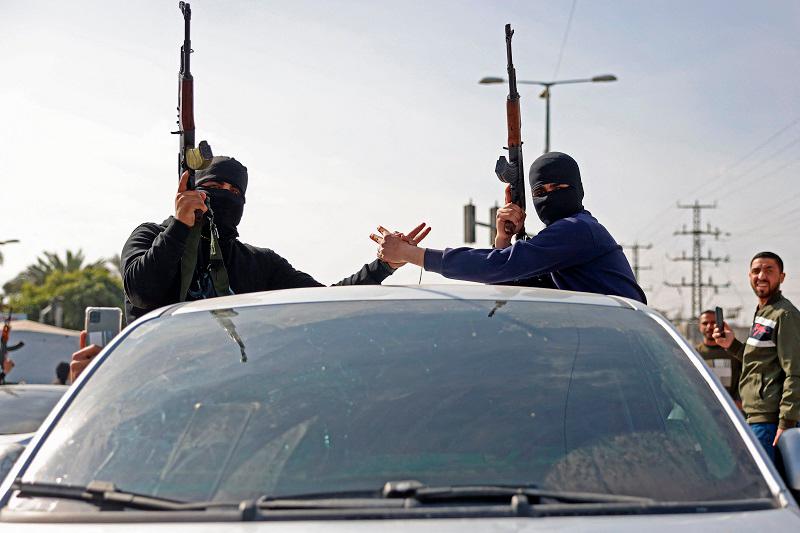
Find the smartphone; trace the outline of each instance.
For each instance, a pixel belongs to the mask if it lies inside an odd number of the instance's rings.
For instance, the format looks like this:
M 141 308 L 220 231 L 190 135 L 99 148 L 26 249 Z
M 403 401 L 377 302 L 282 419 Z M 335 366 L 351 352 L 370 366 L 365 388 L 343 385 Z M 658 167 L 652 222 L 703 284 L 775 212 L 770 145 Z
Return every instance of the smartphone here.
M 87 333 L 87 345 L 94 344 L 101 347 L 105 346 L 121 331 L 122 315 L 122 309 L 115 307 L 87 307 L 85 311 L 85 329 Z
M 715 317 L 716 325 L 719 330 L 722 337 L 725 337 L 724 326 L 723 309 L 718 306 L 715 309 Z

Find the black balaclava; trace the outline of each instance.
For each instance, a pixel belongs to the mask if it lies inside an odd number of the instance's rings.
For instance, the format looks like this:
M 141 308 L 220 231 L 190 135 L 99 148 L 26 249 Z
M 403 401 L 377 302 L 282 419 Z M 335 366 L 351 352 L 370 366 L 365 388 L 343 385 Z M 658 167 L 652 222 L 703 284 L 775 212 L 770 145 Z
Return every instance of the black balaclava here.
M 208 168 L 196 172 L 195 181 L 197 189 L 204 191 L 209 199 L 214 215 L 214 221 L 216 225 L 221 239 L 231 239 L 238 236 L 237 227 L 242 218 L 245 201 L 245 195 L 248 182 L 247 168 L 233 158 L 225 156 L 215 156 Z M 231 184 L 239 189 L 240 195 L 227 190 L 221 189 L 203 188 L 203 183 L 211 180 Z
M 571 216 L 583 210 L 582 200 L 584 195 L 579 168 L 575 160 L 567 154 L 556 152 L 549 152 L 537 158 L 530 167 L 529 180 L 531 192 L 538 186 L 548 183 L 566 184 L 571 187 L 556 190 L 539 197 L 533 197 L 532 201 L 538 216 L 543 223 L 548 226 L 557 220 Z

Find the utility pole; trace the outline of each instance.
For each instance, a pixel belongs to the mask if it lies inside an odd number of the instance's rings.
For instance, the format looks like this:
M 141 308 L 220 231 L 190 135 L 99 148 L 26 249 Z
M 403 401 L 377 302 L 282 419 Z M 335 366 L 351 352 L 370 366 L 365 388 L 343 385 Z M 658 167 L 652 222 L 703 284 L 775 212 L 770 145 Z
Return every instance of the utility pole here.
M 476 221 L 476 208 L 471 199 L 468 204 L 464 205 L 464 242 L 468 244 L 474 244 L 476 241 L 476 226 L 485 227 L 489 229 L 489 246 L 494 247 L 496 232 L 495 221 L 499 207 L 496 202 L 494 207 L 489 208 L 489 223 Z
M 639 257 L 639 250 L 648 250 L 652 248 L 652 243 L 648 243 L 647 245 L 642 245 L 636 242 L 632 245 L 621 244 L 621 246 L 626 249 L 630 249 L 632 252 L 632 267 L 636 281 L 641 285 L 641 281 L 638 273 L 642 270 L 651 270 L 653 266 L 640 266 Z
M 692 209 L 692 230 L 687 230 L 685 224 L 681 231 L 675 231 L 674 235 L 691 235 L 693 244 L 692 255 L 687 257 L 685 250 L 680 257 L 670 258 L 674 261 L 688 261 L 692 263 L 692 282 L 687 284 L 683 276 L 680 283 L 664 282 L 666 286 L 677 288 L 691 288 L 692 296 L 691 316 L 689 320 L 689 332 L 690 336 L 696 335 L 696 328 L 691 327 L 697 323 L 698 317 L 703 310 L 703 289 L 712 289 L 716 294 L 720 288 L 726 288 L 730 286 L 730 281 L 723 284 L 715 284 L 710 274 L 707 282 L 703 282 L 703 263 L 710 262 L 717 266 L 722 262 L 729 262 L 729 257 L 720 257 L 714 256 L 711 250 L 704 257 L 702 247 L 702 237 L 707 236 L 712 236 L 716 239 L 723 234 L 719 228 L 712 228 L 710 224 L 703 230 L 701 222 L 702 209 L 715 209 L 717 204 L 700 204 L 697 200 L 692 204 L 685 205 L 678 203 L 677 207 L 681 209 Z

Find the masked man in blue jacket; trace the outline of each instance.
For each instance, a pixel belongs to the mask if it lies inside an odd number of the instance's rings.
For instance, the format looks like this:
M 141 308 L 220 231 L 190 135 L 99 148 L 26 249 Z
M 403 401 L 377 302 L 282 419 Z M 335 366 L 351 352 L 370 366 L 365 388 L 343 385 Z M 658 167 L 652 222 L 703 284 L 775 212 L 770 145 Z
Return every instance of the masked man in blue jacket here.
M 546 227 L 534 237 L 510 244 L 511 235 L 504 232 L 504 221 L 509 220 L 515 225 L 514 233 L 518 232 L 524 224 L 525 213 L 516 205 L 509 203 L 498 213 L 498 237 L 495 249 L 478 249 L 465 247 L 440 250 L 420 248 L 403 241 L 401 236 L 382 230 L 380 235 L 370 235 L 379 244 L 378 257 L 385 261 L 409 262 L 422 266 L 428 271 L 437 272 L 448 278 L 494 284 L 511 283 L 518 284 L 522 280 L 549 274 L 555 287 L 560 289 L 621 296 L 646 303 L 646 297 L 636 280 L 621 247 L 604 227 L 582 205 L 584 193 L 579 168 L 574 159 L 564 153 L 550 152 L 539 157 L 531 166 L 529 176 L 533 204 L 537 214 Z

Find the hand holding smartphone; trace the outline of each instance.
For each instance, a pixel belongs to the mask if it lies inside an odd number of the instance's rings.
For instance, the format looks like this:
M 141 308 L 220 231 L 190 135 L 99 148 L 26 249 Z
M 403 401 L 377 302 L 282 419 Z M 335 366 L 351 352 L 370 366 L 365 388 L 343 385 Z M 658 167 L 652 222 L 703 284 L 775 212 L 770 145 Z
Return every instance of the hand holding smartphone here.
M 719 329 L 721 337 L 725 337 L 724 324 L 723 310 L 718 305 L 715 309 L 715 317 L 716 327 Z
M 121 331 L 122 311 L 120 308 L 112 307 L 87 307 L 85 311 L 85 315 L 86 345 L 92 345 L 93 344 L 103 348 Z

